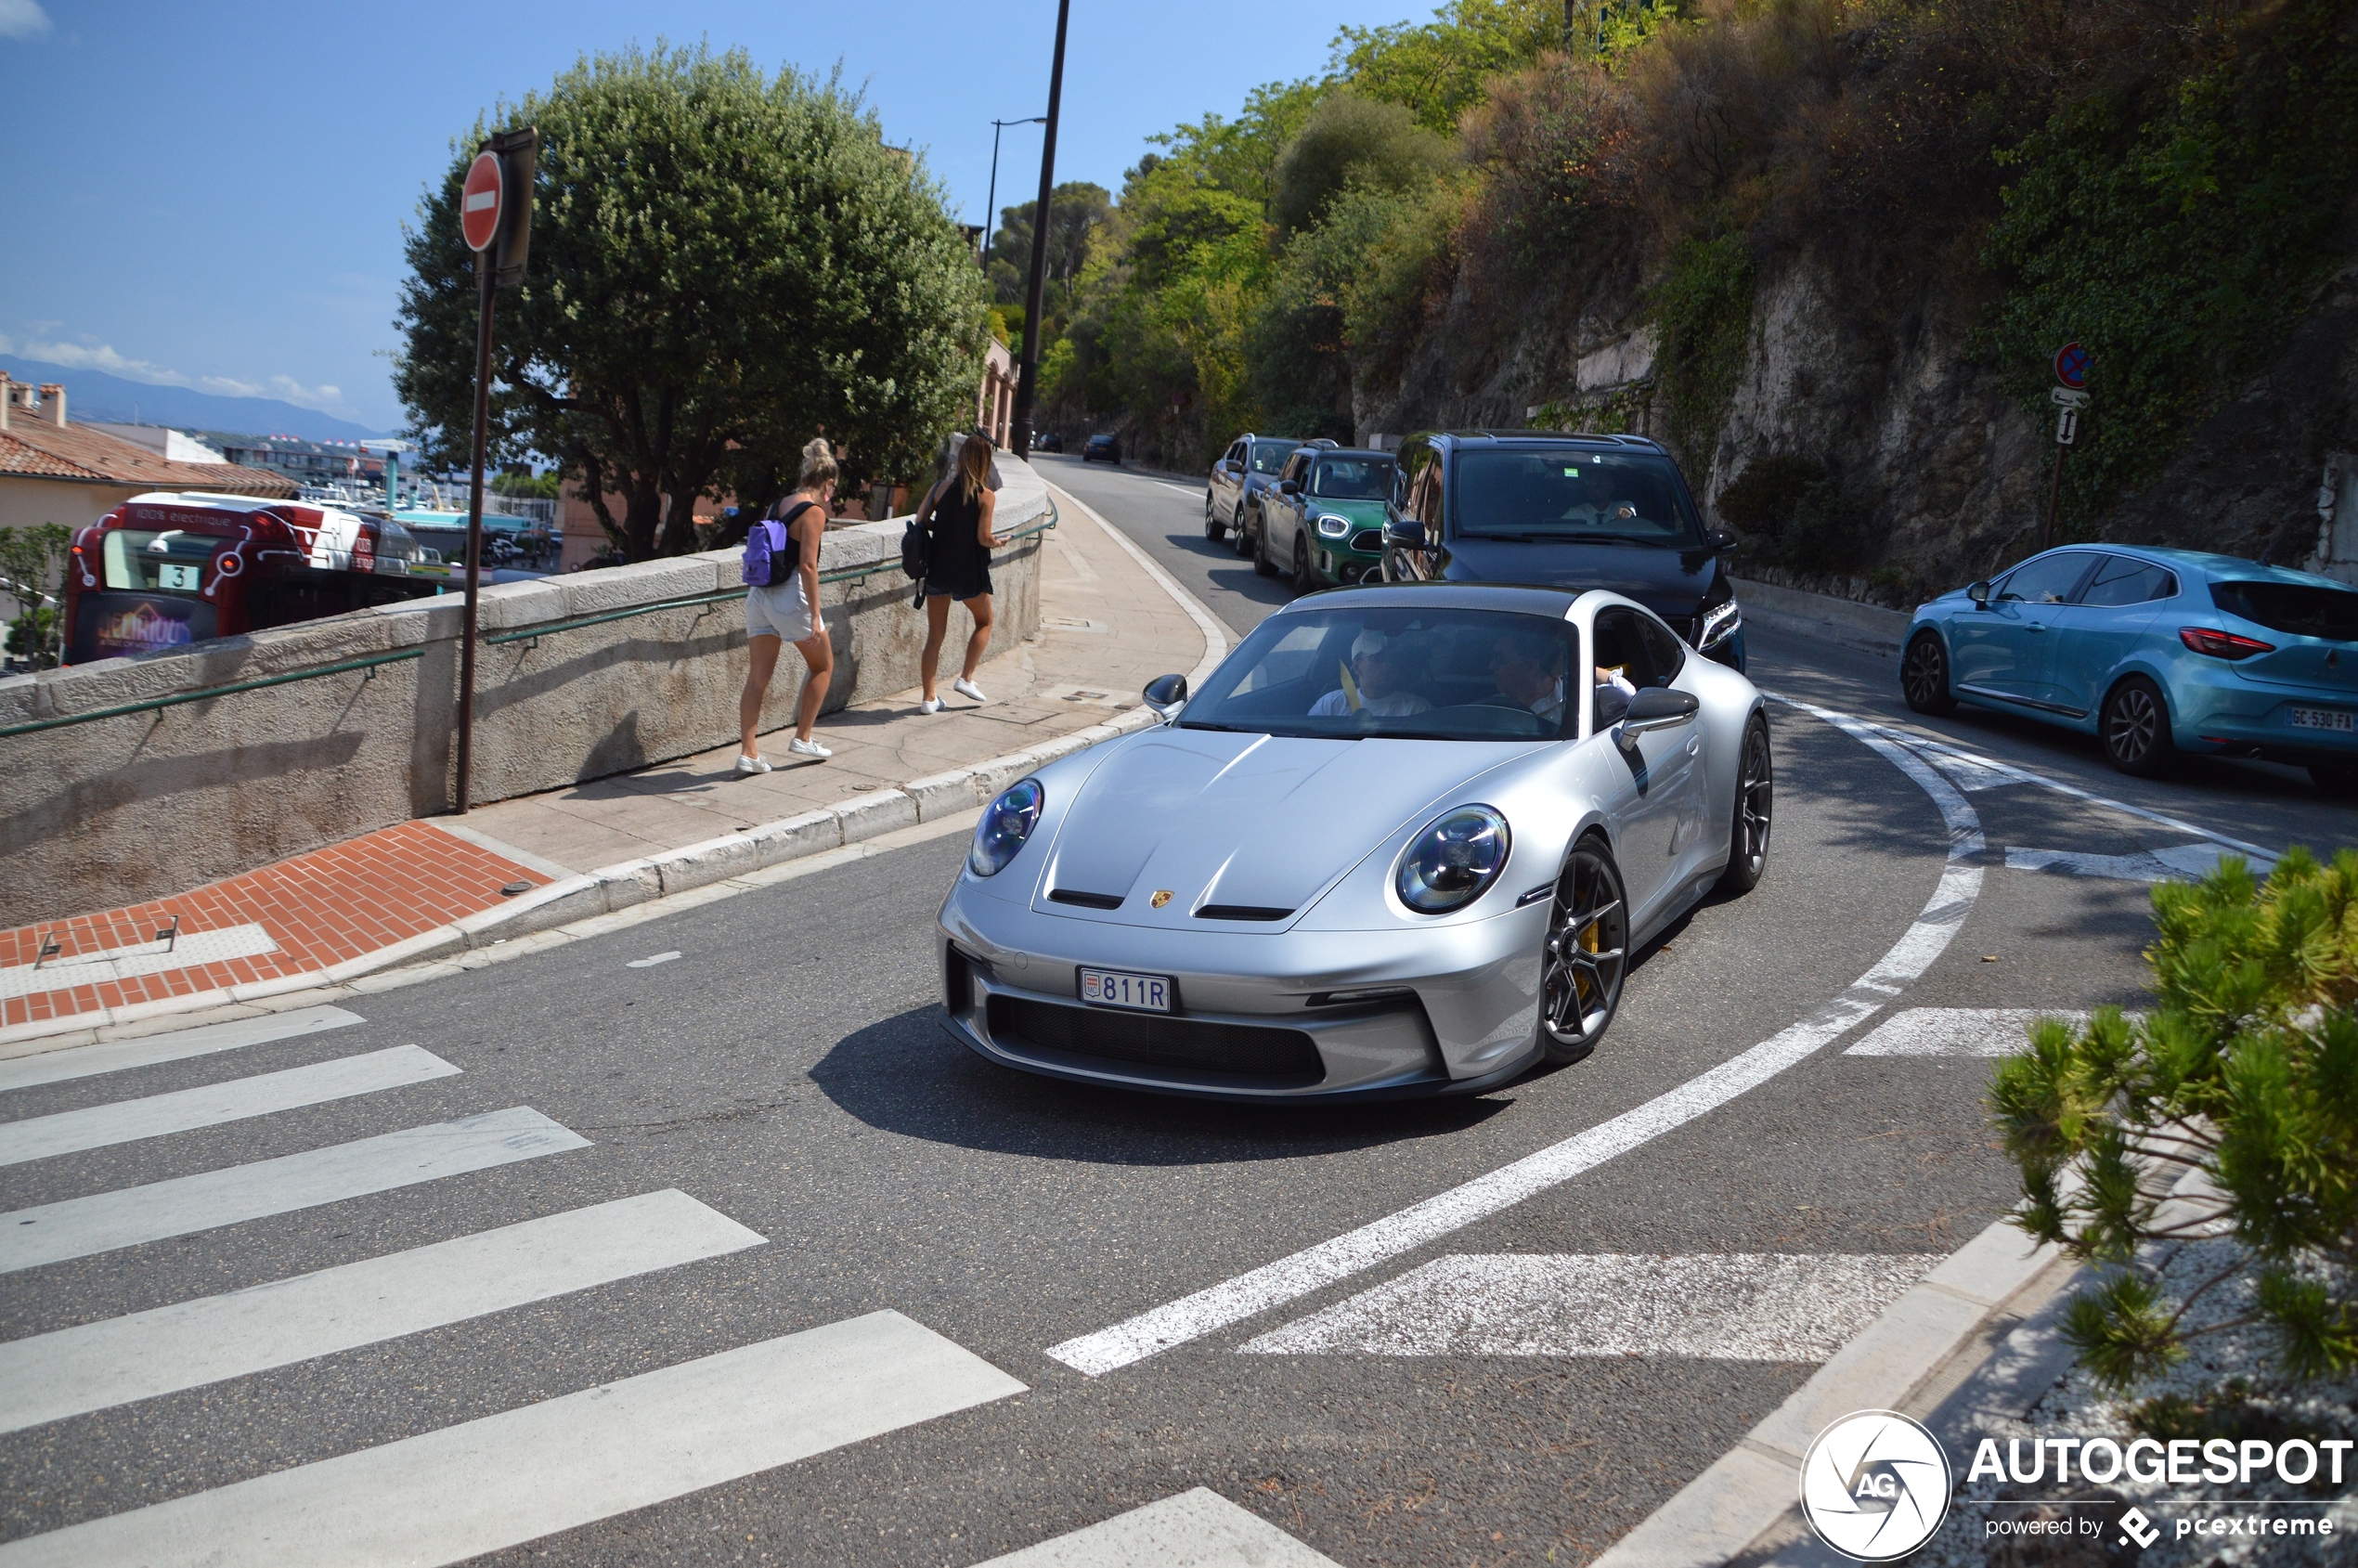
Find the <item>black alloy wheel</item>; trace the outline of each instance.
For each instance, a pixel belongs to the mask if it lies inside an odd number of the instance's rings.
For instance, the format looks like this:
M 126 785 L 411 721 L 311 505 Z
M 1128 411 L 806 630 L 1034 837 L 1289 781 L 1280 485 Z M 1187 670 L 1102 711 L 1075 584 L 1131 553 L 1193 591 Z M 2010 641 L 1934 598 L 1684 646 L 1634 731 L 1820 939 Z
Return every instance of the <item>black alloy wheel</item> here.
M 2107 758 L 2117 770 L 2134 777 L 2153 777 L 2166 770 L 2175 754 L 2166 700 L 2158 687 L 2143 676 L 2125 677 L 2108 694 L 2101 710 L 2099 734 Z
M 1764 718 L 1756 715 L 1746 728 L 1741 751 L 1730 831 L 1730 856 L 1718 888 L 1731 896 L 1740 896 L 1755 889 L 1763 875 L 1770 835 L 1773 801 L 1773 771 L 1768 732 Z
M 1295 543 L 1292 575 L 1292 587 L 1297 594 L 1307 594 L 1317 590 L 1321 585 L 1314 573 L 1307 539 L 1298 533 Z
M 1544 1060 L 1560 1064 L 1576 1061 L 1590 1054 L 1615 1015 L 1626 972 L 1628 927 L 1624 886 L 1609 852 L 1600 838 L 1589 837 L 1575 847 L 1558 879 L 1543 955 L 1539 1034 Z
M 1251 553 L 1255 574 L 1264 577 L 1276 577 L 1279 574 L 1279 567 L 1267 554 L 1267 538 L 1268 525 L 1264 509 L 1260 526 L 1254 533 Z
M 1219 541 L 1225 532 L 1225 526 L 1219 519 L 1214 509 L 1213 496 L 1208 487 L 1206 494 L 1204 524 L 1205 536 L 1209 540 Z
M 1921 633 L 1909 644 L 1902 665 L 1901 679 L 1904 699 L 1913 711 L 1933 716 L 1946 715 L 1956 708 L 1956 700 L 1950 691 L 1948 659 L 1944 646 L 1937 634 L 1928 630 Z

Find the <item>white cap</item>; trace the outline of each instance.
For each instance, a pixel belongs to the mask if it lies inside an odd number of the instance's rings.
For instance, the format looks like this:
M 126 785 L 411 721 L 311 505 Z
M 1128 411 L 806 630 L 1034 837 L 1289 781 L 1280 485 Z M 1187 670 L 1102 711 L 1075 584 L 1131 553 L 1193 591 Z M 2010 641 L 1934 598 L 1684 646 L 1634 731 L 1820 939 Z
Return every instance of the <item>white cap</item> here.
M 1384 652 L 1388 648 L 1389 639 L 1383 632 L 1370 628 L 1358 633 L 1351 647 L 1351 656 L 1354 659 L 1367 654 Z

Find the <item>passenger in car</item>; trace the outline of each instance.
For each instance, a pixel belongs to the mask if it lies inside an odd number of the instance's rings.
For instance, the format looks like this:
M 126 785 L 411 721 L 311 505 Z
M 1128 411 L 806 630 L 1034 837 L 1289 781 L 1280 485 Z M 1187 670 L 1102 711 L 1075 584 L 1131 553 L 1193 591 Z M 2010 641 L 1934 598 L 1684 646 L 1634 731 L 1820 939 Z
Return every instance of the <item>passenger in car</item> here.
M 1433 706 L 1428 698 L 1404 688 L 1397 660 L 1386 633 L 1369 628 L 1359 633 L 1352 642 L 1348 665 L 1341 670 L 1342 685 L 1320 697 L 1309 710 L 1310 717 L 1334 717 L 1362 710 L 1381 717 L 1396 717 L 1429 712 Z
M 1492 651 L 1489 668 L 1496 689 L 1487 703 L 1522 708 L 1535 715 L 1549 728 L 1561 726 L 1565 707 L 1561 639 L 1545 631 L 1518 629 L 1501 638 Z

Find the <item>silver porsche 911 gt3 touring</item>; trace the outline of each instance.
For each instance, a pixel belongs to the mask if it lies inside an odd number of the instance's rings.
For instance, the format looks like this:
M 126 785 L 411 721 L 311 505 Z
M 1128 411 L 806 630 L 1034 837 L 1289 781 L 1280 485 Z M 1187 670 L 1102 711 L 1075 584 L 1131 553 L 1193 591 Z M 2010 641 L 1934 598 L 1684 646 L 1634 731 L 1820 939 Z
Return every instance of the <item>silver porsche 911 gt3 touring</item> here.
M 1692 653 L 1659 618 L 1617 594 L 1421 583 L 1327 592 L 1294 602 L 1250 634 L 1195 693 L 1175 675 L 1146 688 L 1164 723 L 1053 762 L 1004 790 L 986 810 L 939 921 L 948 1028 L 991 1061 L 1060 1078 L 1173 1094 L 1267 1101 L 1477 1092 L 1593 1050 L 1615 1014 L 1630 953 L 1715 887 L 1747 892 L 1763 873 L 1773 804 L 1769 741 L 1759 693 L 1738 672 Z

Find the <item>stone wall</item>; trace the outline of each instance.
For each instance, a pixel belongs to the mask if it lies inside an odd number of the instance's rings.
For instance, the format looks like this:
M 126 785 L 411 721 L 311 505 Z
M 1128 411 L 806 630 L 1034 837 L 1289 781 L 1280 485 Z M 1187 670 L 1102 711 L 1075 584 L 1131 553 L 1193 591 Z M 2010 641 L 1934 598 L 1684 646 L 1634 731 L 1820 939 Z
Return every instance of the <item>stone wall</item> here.
M 350 662 L 359 668 L 0 738 L 0 927 L 25 924 L 157 898 L 414 817 L 444 813 L 453 801 L 460 599 L 446 595 L 155 654 L 0 680 L 0 727 L 134 705 Z M 479 803 L 559 787 L 727 744 L 734 737 L 745 662 L 739 551 L 732 550 L 488 588 L 482 593 L 473 798 Z M 873 575 L 822 586 L 836 660 L 826 711 L 915 686 L 926 622 L 898 565 L 902 519 L 831 529 L 822 547 L 822 575 L 881 566 Z M 1037 630 L 1039 536 L 996 552 L 993 654 Z M 1044 487 L 1028 465 L 1003 458 L 997 527 L 1004 534 L 1036 525 L 1052 515 Z M 789 649 L 768 694 L 764 729 L 790 725 L 805 671 Z M 719 594 L 710 602 L 648 610 L 645 606 Z M 952 611 L 952 640 L 963 638 L 964 612 Z

